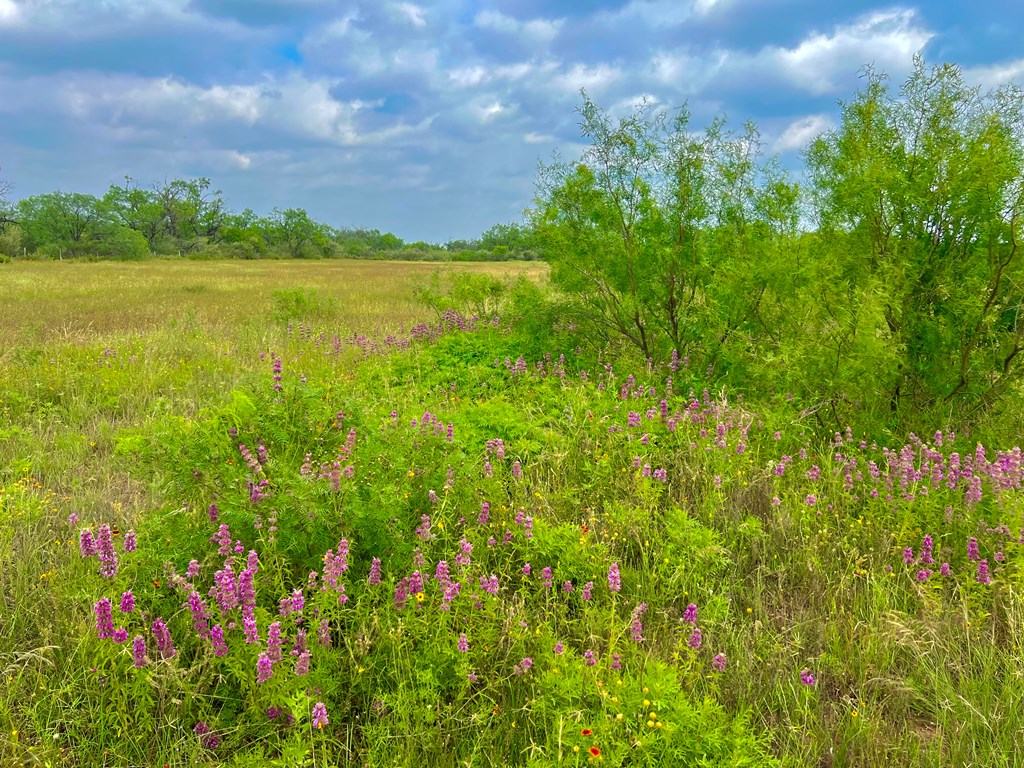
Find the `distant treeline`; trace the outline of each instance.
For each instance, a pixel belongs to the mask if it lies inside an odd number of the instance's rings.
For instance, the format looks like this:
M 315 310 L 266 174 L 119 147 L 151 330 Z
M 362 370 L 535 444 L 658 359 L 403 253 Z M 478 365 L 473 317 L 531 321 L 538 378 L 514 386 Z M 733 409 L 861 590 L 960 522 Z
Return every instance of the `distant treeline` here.
M 406 242 L 394 234 L 373 229 L 338 228 L 316 221 L 302 208 L 274 209 L 269 215 L 260 216 L 250 209 L 235 214 L 226 207 L 221 191 L 212 189 L 208 178 L 178 179 L 146 188 L 127 177 L 123 186 L 112 185 L 103 197 L 63 191 L 31 196 L 15 203 L 6 201 L 11 185 L 0 182 L 0 260 L 19 258 L 140 259 L 152 255 L 177 256 L 193 258 L 295 258 L 299 259 L 344 258 L 454 261 L 502 260 L 531 260 L 537 258 L 529 228 L 514 223 L 495 225 L 475 239 L 451 241 L 442 245 L 421 242 Z

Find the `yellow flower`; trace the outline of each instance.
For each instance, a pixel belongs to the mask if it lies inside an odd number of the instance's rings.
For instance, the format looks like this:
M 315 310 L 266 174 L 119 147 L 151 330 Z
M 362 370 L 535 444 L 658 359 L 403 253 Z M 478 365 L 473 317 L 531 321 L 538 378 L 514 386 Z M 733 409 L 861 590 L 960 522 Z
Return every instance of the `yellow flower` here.
M 416 599 L 418 603 L 420 603 L 424 602 L 425 598 L 425 593 L 421 592 L 416 593 Z

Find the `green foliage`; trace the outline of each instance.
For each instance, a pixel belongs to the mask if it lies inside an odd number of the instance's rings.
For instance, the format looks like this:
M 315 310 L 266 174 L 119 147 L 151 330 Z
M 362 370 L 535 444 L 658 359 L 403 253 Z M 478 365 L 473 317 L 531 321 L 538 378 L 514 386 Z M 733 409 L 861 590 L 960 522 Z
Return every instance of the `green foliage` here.
M 295 320 L 317 320 L 328 316 L 334 312 L 335 308 L 334 301 L 314 288 L 279 289 L 272 292 L 273 314 L 274 319 L 280 322 L 287 322 Z

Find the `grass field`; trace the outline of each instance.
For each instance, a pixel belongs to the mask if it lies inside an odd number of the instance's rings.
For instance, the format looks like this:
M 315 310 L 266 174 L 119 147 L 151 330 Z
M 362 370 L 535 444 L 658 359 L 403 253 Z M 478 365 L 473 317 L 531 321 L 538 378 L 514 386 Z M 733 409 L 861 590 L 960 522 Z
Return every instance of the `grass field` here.
M 784 402 L 762 406 L 706 389 L 701 374 L 672 362 L 591 359 L 571 336 L 531 337 L 506 320 L 472 319 L 468 294 L 451 293 L 455 311 L 441 315 L 417 298 L 436 265 L 347 262 L 155 262 L 135 264 L 12 263 L 0 269 L 0 764 L 54 766 L 468 766 L 1015 766 L 1024 725 L 1024 506 L 1021 450 L 939 433 L 877 445 L 854 433 L 816 436 Z M 521 275 L 543 285 L 543 265 L 452 266 L 495 277 Z M 543 314 L 509 304 L 508 314 L 538 324 Z

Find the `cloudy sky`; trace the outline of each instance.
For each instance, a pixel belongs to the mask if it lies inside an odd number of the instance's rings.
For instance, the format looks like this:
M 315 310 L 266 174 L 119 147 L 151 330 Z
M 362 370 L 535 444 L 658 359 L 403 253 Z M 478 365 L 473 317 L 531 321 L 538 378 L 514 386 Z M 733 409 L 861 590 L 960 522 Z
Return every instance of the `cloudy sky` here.
M 226 0 L 0 0 L 0 177 L 15 184 L 15 198 L 58 189 L 99 194 L 128 174 L 145 185 L 176 177 L 209 176 L 234 210 L 297 206 L 336 226 L 377 227 L 408 239 L 438 242 L 476 235 L 493 223 L 517 220 L 532 200 L 537 163 L 557 149 L 570 158 L 580 150 L 576 108 L 581 88 L 609 109 L 625 109 L 643 97 L 669 108 L 687 102 L 699 127 L 721 112 L 735 125 L 755 118 L 769 147 L 794 167 L 807 140 L 834 122 L 838 101 L 855 93 L 860 67 L 868 63 L 900 79 L 918 50 L 932 63 L 957 61 L 973 81 L 986 86 L 1013 79 L 1024 84 L 1024 3 L 1019 0 L 924 0 L 899 6 L 870 0 Z

